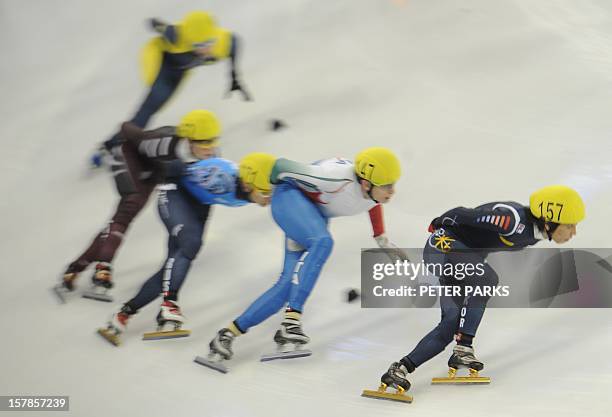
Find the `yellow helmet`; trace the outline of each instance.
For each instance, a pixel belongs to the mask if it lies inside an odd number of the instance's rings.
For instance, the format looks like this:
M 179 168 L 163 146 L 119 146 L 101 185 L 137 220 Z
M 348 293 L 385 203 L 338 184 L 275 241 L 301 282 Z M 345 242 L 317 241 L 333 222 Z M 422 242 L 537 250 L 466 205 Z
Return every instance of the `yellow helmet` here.
M 400 162 L 392 151 L 386 148 L 380 147 L 371 147 L 360 152 L 355 158 L 355 172 L 359 177 L 368 181 L 376 186 L 386 185 L 395 183 L 400 178 L 401 172 Z
M 214 37 L 216 25 L 215 21 L 212 15 L 203 11 L 194 11 L 186 14 L 179 26 L 179 34 L 182 42 L 186 44 L 192 45 L 204 42 Z
M 177 136 L 186 138 L 190 140 L 199 141 L 208 141 L 210 146 L 216 146 L 217 140 L 221 133 L 221 126 L 219 121 L 215 114 L 207 110 L 193 110 L 186 114 L 181 120 L 177 128 Z
M 240 161 L 239 168 L 239 176 L 245 185 L 249 185 L 262 192 L 267 193 L 271 191 L 270 175 L 277 158 L 270 154 L 264 153 L 252 153 L 247 155 Z
M 530 212 L 537 218 L 542 218 L 546 221 L 561 224 L 577 224 L 585 218 L 585 206 L 581 197 L 574 189 L 561 185 L 548 186 L 534 192 L 530 197 Z

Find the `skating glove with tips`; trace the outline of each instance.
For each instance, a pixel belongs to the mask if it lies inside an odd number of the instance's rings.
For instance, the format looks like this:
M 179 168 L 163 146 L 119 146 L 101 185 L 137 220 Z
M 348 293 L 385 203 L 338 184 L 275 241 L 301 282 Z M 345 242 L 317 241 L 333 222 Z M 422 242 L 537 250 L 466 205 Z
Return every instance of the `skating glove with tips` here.
M 250 95 L 245 89 L 240 82 L 235 72 L 233 71 L 232 70 L 231 77 L 231 84 L 225 97 L 229 97 L 233 91 L 238 91 L 242 94 L 244 102 L 245 101 L 252 101 L 252 99 Z
M 388 238 L 384 233 L 380 235 L 374 237 L 377 244 L 380 248 L 384 250 L 385 254 L 393 261 L 397 260 L 404 261 L 410 261 L 405 251 L 399 248 L 392 242 Z

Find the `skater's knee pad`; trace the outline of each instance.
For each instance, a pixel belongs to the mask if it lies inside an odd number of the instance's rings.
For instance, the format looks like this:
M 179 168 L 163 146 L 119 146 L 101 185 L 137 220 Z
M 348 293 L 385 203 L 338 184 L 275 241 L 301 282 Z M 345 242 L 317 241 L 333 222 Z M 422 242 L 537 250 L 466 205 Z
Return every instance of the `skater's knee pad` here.
M 193 260 L 197 255 L 202 245 L 202 237 L 189 232 L 184 229 L 178 234 L 178 241 L 181 251 L 187 259 Z

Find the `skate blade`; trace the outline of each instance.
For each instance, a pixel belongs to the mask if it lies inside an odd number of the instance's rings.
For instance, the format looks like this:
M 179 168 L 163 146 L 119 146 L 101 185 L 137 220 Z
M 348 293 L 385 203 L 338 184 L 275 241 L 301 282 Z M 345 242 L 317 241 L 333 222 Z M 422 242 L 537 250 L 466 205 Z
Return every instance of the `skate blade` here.
M 110 343 L 115 346 L 119 346 L 121 342 L 119 336 L 110 331 L 106 328 L 101 328 L 96 332 L 100 335 L 106 340 Z
M 278 352 L 270 354 L 262 355 L 260 361 L 265 362 L 280 359 L 290 359 L 311 356 L 313 351 L 307 350 L 292 350 L 294 351 L 282 352 Z
M 107 294 L 103 293 L 98 293 L 94 291 L 85 291 L 82 295 L 83 298 L 91 299 L 104 302 L 112 302 L 114 301 L 113 297 Z
M 53 293 L 56 295 L 60 302 L 60 304 L 65 304 L 67 303 L 67 299 L 69 292 L 68 290 L 64 288 L 60 283 L 52 288 Z
M 197 356 L 194 360 L 194 362 L 204 366 L 220 372 L 224 374 L 228 373 L 228 369 L 221 361 L 217 361 L 211 360 L 205 357 Z
M 142 340 L 157 340 L 170 339 L 186 337 L 190 336 L 191 330 L 174 330 L 172 331 L 161 331 L 146 333 L 143 334 Z
M 488 384 L 491 382 L 489 377 L 483 377 L 462 376 L 458 377 L 448 377 L 432 378 L 432 384 Z
M 401 402 L 412 403 L 413 397 L 409 395 L 405 394 L 395 393 L 382 391 L 380 390 L 363 390 L 361 396 L 369 398 L 382 399 Z

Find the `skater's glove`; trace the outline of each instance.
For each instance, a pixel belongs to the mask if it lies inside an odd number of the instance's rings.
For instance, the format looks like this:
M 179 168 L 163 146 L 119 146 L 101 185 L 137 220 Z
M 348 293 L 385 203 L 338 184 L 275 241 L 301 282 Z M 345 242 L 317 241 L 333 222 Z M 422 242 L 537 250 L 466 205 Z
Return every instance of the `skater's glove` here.
M 377 244 L 393 261 L 398 260 L 405 261 L 403 260 L 410 261 L 405 251 L 399 248 L 392 242 L 388 238 L 384 233 L 380 235 L 374 237 Z
M 226 94 L 226 98 L 230 96 L 233 91 L 238 91 L 242 94 L 244 102 L 245 101 L 252 101 L 252 99 L 250 95 L 244 88 L 239 81 L 235 73 L 232 73 L 231 85 L 227 93 Z
M 159 19 L 157 18 L 150 18 L 148 21 L 150 27 L 154 30 L 158 32 L 163 34 L 166 28 L 167 24 Z

